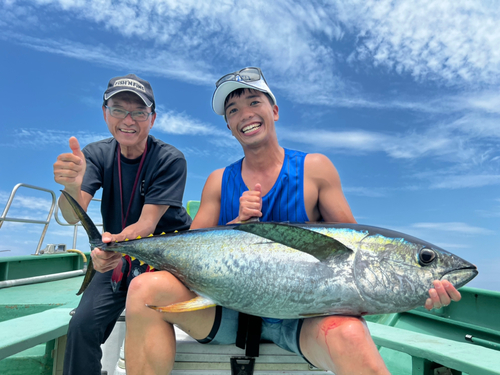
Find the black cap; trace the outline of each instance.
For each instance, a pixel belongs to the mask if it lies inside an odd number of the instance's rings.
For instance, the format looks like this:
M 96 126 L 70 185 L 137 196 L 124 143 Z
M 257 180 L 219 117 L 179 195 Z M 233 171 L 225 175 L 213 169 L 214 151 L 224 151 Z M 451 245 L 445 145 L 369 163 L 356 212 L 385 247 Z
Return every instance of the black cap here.
M 151 107 L 155 108 L 155 101 L 153 91 L 151 86 L 149 82 L 140 78 L 134 74 L 129 74 L 125 76 L 115 77 L 109 81 L 107 90 L 104 93 L 103 98 L 105 102 L 114 95 L 120 92 L 128 91 L 136 94 L 143 100 L 147 107 Z

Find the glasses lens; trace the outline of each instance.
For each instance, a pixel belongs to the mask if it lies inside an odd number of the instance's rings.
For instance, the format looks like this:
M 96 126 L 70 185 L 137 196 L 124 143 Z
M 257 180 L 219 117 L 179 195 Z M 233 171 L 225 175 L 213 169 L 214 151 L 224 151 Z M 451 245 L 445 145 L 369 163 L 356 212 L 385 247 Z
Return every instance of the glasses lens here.
M 143 121 L 147 119 L 149 115 L 149 113 L 144 111 L 135 111 L 130 113 L 133 119 L 139 121 Z
M 243 81 L 256 81 L 260 79 L 261 77 L 260 71 L 256 68 L 245 68 L 239 72 L 239 75 Z
M 111 115 L 112 116 L 116 118 L 123 119 L 128 115 L 128 112 L 124 110 L 117 108 L 112 107 L 108 107 Z
M 135 111 L 131 112 L 118 108 L 112 107 L 108 107 L 108 108 L 110 112 L 111 116 L 121 119 L 125 119 L 130 112 L 130 114 L 133 120 L 140 121 L 144 121 L 148 118 L 150 113 L 145 111 Z
M 261 71 L 257 68 L 245 68 L 239 71 L 233 73 L 227 74 L 220 78 L 216 83 L 216 87 L 218 87 L 223 83 L 229 81 L 241 81 L 248 82 L 257 81 L 263 78 Z
M 229 73 L 231 74 L 227 74 L 220 78 L 216 83 L 216 87 L 220 86 L 223 83 L 230 80 L 235 80 L 235 76 L 236 77 L 234 73 Z

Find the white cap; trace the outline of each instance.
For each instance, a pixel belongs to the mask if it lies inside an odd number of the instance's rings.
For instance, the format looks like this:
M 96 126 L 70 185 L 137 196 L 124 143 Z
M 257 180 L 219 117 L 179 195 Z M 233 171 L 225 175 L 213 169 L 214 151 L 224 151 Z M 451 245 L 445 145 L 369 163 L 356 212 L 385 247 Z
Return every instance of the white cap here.
M 260 80 L 256 81 L 247 82 L 243 81 L 233 81 L 231 80 L 224 82 L 217 87 L 213 95 L 212 104 L 213 109 L 217 115 L 225 116 L 225 111 L 224 104 L 227 97 L 230 93 L 240 88 L 244 88 L 257 90 L 266 93 L 270 95 L 275 105 L 277 104 L 274 96 L 265 81 L 261 78 Z

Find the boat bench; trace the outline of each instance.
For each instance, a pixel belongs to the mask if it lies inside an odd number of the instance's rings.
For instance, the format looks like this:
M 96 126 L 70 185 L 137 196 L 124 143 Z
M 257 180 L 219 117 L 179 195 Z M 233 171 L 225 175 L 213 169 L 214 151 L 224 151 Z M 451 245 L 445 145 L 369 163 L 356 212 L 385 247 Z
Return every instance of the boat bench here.
M 50 309 L 42 312 L 0 322 L 0 360 L 40 344 L 44 344 L 48 342 L 54 341 L 61 337 L 66 335 L 71 317 L 69 312 L 74 308 L 62 307 Z
M 473 375 L 498 375 L 500 370 L 500 351 L 491 349 L 465 342 L 461 343 L 456 341 L 406 330 L 372 322 L 367 323 L 374 342 L 378 346 L 405 353 L 411 356 L 411 375 L 435 374 L 433 369 L 440 367 L 445 367 L 453 370 L 454 375 L 465 373 Z

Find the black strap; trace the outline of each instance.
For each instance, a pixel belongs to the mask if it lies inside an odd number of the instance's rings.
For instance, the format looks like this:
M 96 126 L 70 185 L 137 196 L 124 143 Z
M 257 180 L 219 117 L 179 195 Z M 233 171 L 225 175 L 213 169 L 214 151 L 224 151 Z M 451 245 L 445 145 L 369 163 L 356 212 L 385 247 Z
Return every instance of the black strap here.
M 243 313 L 239 313 L 238 323 L 238 327 L 236 339 L 236 346 L 242 349 L 245 349 L 245 355 L 248 357 L 259 357 L 259 347 L 261 336 L 262 319 L 259 317 Z

